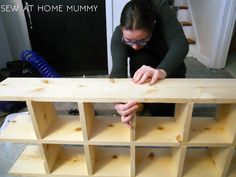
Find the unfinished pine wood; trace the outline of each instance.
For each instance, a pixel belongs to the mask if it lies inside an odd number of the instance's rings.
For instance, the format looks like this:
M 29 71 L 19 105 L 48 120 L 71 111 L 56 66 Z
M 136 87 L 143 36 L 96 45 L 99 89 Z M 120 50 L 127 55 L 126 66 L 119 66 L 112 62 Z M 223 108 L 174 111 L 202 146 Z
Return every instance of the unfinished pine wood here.
M 235 169 L 236 123 L 236 84 L 235 79 L 166 79 L 153 86 L 145 85 L 136 85 L 129 79 L 72 79 L 62 78 L 58 79 L 32 78 L 11 78 L 0 83 L 0 100 L 9 101 L 26 101 L 31 119 L 27 116 L 17 117 L 0 136 L 1 141 L 6 141 L 37 144 L 26 148 L 11 170 L 12 174 L 30 176 L 77 176 L 90 177 L 95 176 L 120 177 L 124 176 L 129 177 L 173 177 L 236 177 Z M 120 116 L 95 116 L 94 103 L 108 103 L 125 102 L 132 100 L 143 103 L 176 103 L 175 117 L 145 117 L 137 116 L 133 118 L 132 129 L 121 123 Z M 192 117 L 193 105 L 199 103 L 206 103 L 219 105 L 215 117 Z M 54 102 L 78 102 L 80 116 L 60 116 L 54 107 Z
M 136 176 L 139 177 L 176 177 L 177 174 L 176 165 L 172 159 L 171 151 L 170 148 L 166 147 L 158 148 L 136 147 Z
M 180 133 L 177 138 L 178 142 L 182 143 L 182 142 L 186 143 L 189 135 L 189 131 L 190 127 L 192 114 L 193 110 L 193 103 L 190 103 L 186 104 L 176 104 L 175 107 L 175 113 L 174 117 L 178 128 L 179 126 L 180 128 Z
M 68 116 L 57 116 L 57 119 L 52 124 L 45 135 L 42 141 L 43 141 L 43 143 L 65 144 L 78 144 L 78 143 L 82 144 L 83 142 L 83 138 L 81 125 L 78 116 L 70 116 L 66 115 Z
M 152 86 L 148 84 L 138 85 L 133 83 L 131 79 L 96 79 L 60 78 L 9 78 L 0 83 L 0 100 L 6 100 L 23 101 L 27 100 L 57 102 L 107 102 L 126 102 L 132 99 L 141 102 L 186 103 L 190 102 L 199 103 L 236 103 L 236 84 L 235 79 L 165 79 Z
M 161 146 L 167 146 L 180 145 L 182 141 L 181 138 L 181 132 L 180 128 L 173 117 L 148 117 L 140 116 L 142 117 L 137 117 L 136 122 L 136 144 L 156 145 Z
M 30 116 L 28 115 L 17 115 L 15 119 L 16 120 L 11 121 L 4 131 L 0 134 L 0 141 L 8 141 L 16 143 L 35 143 L 37 142 L 37 138 L 35 133 L 33 127 Z
M 189 138 L 188 145 L 193 146 L 218 146 L 222 145 L 222 146 L 226 145 L 230 145 L 232 142 L 232 137 L 231 137 L 226 133 L 224 125 L 218 123 L 214 117 L 193 117 L 191 123 L 190 135 Z
M 183 177 L 200 177 L 198 176 L 205 177 L 219 177 L 218 173 L 213 160 L 210 155 L 207 149 L 208 148 L 188 148 L 187 151 L 185 162 L 184 166 Z
M 233 157 L 230 164 L 230 168 L 227 174 L 228 176 L 229 177 L 235 177 L 236 175 L 236 150 L 235 148 L 233 155 Z
M 220 148 L 212 147 L 214 148 L 209 148 L 209 152 L 210 152 L 212 158 L 218 172 L 219 176 L 220 177 L 226 177 L 227 175 L 228 170 L 230 165 L 230 162 L 232 158 L 234 152 L 234 148 L 232 147 L 224 147 Z
M 88 174 L 87 170 L 87 166 L 84 154 L 84 150 L 82 146 L 74 146 L 66 145 L 62 147 L 62 148 L 58 155 L 59 155 L 55 163 L 53 170 L 51 174 L 54 175 L 63 176 L 61 175 L 68 176 L 87 176 Z
M 32 121 L 35 128 L 37 134 L 39 134 L 38 137 L 40 138 L 44 138 L 51 125 L 55 122 L 56 118 L 56 111 L 53 103 L 51 102 L 37 102 L 31 101 L 33 102 L 27 102 L 27 106 L 32 117 Z
M 9 173 L 13 175 L 20 175 L 25 176 L 32 175 L 36 176 L 45 175 L 46 173 L 44 165 L 44 161 L 41 155 L 41 153 L 39 147 L 36 145 L 28 145 L 20 156 L 10 170 Z
M 94 172 L 94 176 L 109 176 L 107 177 L 114 176 L 121 176 L 119 177 L 126 176 L 130 176 L 131 172 L 131 168 L 130 170 L 131 165 L 130 162 L 131 162 L 130 157 L 130 151 L 128 147 L 107 147 L 97 146 L 95 147 L 96 153 L 95 165 Z

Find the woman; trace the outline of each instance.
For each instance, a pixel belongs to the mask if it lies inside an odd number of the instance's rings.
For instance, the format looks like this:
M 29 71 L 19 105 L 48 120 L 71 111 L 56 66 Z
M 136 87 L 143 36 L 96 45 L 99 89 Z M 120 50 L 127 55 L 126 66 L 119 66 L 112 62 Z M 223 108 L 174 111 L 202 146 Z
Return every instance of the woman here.
M 121 13 L 120 24 L 115 30 L 112 37 L 111 46 L 111 50 L 113 65 L 110 77 L 113 78 L 128 78 L 127 59 L 130 58 L 129 68 L 131 77 L 136 84 L 142 84 L 147 82 L 151 85 L 155 84 L 157 81 L 167 78 L 165 77 L 184 78 L 185 76 L 186 68 L 184 62 L 184 60 L 188 52 L 188 42 L 184 34 L 181 26 L 173 12 L 170 8 L 166 0 L 131 0 L 126 4 Z M 131 126 L 130 122 L 132 118 L 133 113 L 137 110 L 138 106 L 136 102 L 132 101 L 126 103 L 115 104 L 115 108 L 120 115 L 123 122 Z M 149 104 L 147 107 L 152 115 L 173 115 L 174 109 L 174 105 L 166 104 Z

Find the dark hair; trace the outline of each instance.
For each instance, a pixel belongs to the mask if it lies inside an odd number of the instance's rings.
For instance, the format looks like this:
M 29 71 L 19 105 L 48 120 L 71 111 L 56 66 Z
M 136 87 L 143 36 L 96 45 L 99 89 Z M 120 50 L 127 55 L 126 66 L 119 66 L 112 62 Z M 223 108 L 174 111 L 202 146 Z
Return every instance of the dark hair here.
M 125 6 L 122 11 L 120 21 L 120 26 L 125 29 L 130 30 L 140 29 L 144 29 L 148 31 L 150 31 L 153 29 L 155 18 L 155 16 L 150 3 L 148 0 L 130 0 Z

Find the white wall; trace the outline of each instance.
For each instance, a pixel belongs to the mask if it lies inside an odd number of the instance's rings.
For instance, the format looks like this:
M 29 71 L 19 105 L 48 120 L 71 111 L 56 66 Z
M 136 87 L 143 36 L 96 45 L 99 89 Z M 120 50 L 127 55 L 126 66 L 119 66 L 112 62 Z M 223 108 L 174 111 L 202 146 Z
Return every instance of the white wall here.
M 12 56 L 11 55 L 10 49 L 8 43 L 8 39 L 7 41 L 5 30 L 3 24 L 3 22 L 0 14 L 0 68 L 5 68 L 6 66 L 6 62 L 10 60 L 11 60 Z
M 226 2 L 228 0 L 188 0 L 190 9 L 191 9 L 196 35 L 196 39 L 199 44 L 199 58 L 198 58 L 202 63 L 211 68 L 222 68 L 222 66 L 217 66 L 217 61 L 215 60 L 219 60 L 216 55 L 218 50 L 220 50 L 219 47 L 218 43 L 220 43 L 219 39 L 221 38 L 222 33 L 221 33 L 224 17 Z
M 5 29 L 5 33 L 0 33 L 0 39 L 4 38 L 3 43 L 4 44 L 0 44 L 6 47 L 1 47 L 0 50 L 1 55 L 6 56 L 5 60 L 0 60 L 0 66 L 4 65 L 8 61 L 19 59 L 21 51 L 28 49 L 31 49 L 31 47 L 28 35 L 27 27 L 24 15 L 21 1 L 9 0 L 5 0 L 3 4 L 12 5 L 19 5 L 20 9 L 16 12 L 1 12 L 1 17 L 0 26 Z M 8 50 L 4 50 L 4 48 L 8 48 Z M 10 56 L 9 54 L 10 51 Z

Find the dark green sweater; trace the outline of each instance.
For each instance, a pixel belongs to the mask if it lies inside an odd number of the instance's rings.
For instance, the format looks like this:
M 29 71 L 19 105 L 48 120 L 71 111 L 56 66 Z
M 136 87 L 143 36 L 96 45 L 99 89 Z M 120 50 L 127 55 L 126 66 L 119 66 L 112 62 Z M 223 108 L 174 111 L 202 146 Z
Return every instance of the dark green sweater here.
M 184 74 L 185 70 L 184 60 L 188 52 L 189 48 L 188 42 L 185 36 L 181 25 L 178 21 L 174 13 L 170 8 L 166 0 L 152 0 L 152 6 L 154 10 L 156 17 L 156 25 L 153 31 L 152 36 L 150 40 L 145 48 L 145 50 L 149 51 L 160 60 L 159 64 L 156 68 L 163 69 L 167 72 L 167 77 L 171 77 L 180 74 Z M 115 78 L 127 78 L 127 59 L 129 56 L 130 50 L 133 50 L 132 52 L 135 52 L 130 46 L 125 45 L 122 41 L 122 31 L 119 25 L 115 30 L 112 37 L 111 44 L 111 48 L 112 60 L 113 64 L 111 74 L 110 72 L 110 77 Z

